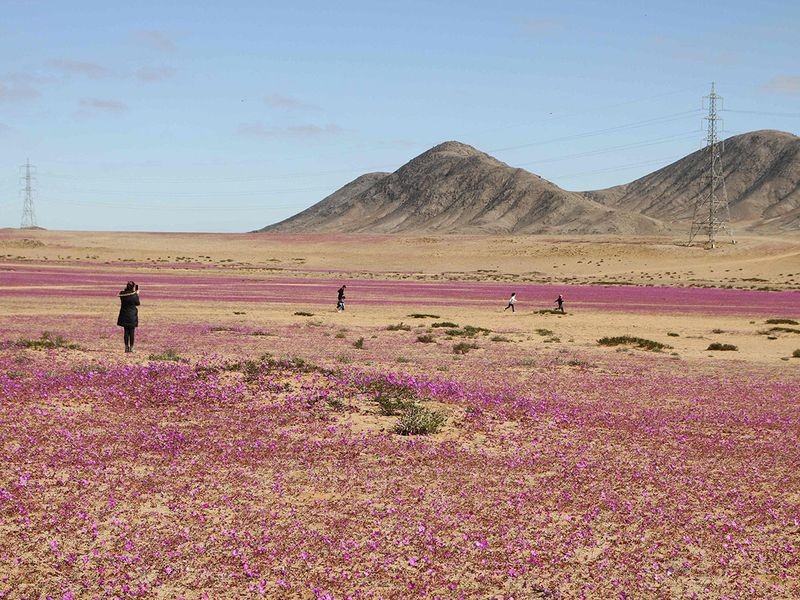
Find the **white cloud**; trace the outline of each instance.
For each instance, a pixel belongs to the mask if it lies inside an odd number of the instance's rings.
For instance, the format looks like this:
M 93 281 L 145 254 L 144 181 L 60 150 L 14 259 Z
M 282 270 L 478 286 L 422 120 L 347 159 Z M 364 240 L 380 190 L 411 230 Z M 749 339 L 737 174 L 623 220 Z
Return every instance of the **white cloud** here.
M 297 98 L 280 94 L 272 94 L 264 97 L 264 101 L 269 107 L 291 110 L 319 110 L 318 106 L 311 104 Z
M 96 63 L 84 61 L 79 61 L 68 59 L 52 59 L 47 62 L 50 67 L 65 73 L 85 76 L 94 79 L 101 79 L 111 76 L 111 71 L 106 67 Z
M 127 111 L 128 107 L 125 103 L 118 101 L 93 98 L 84 98 L 80 100 L 80 109 L 77 114 L 80 116 L 91 116 L 107 114 L 120 114 Z
M 772 78 L 762 86 L 762 89 L 767 92 L 776 94 L 793 95 L 800 95 L 800 76 L 796 75 L 785 75 Z
M 0 102 L 23 102 L 33 100 L 39 97 L 40 93 L 38 90 L 27 85 L 22 85 L 16 84 L 8 85 L 0 82 Z
M 134 32 L 133 35 L 134 39 L 140 43 L 150 48 L 163 52 L 173 52 L 176 50 L 176 46 L 173 40 L 163 32 L 154 30 L 144 30 Z
M 174 78 L 177 72 L 173 67 L 145 67 L 140 69 L 136 72 L 136 76 L 139 80 L 150 83 L 154 82 L 158 82 Z

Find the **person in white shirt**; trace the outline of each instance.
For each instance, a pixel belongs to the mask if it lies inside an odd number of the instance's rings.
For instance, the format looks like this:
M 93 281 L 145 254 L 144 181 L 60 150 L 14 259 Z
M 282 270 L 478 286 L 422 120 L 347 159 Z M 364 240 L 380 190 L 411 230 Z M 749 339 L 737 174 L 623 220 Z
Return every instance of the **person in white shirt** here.
M 516 299 L 516 293 L 512 293 L 507 305 L 504 310 L 504 311 L 511 307 L 513 313 L 514 311 L 515 313 L 515 308 L 514 306 L 517 300 Z

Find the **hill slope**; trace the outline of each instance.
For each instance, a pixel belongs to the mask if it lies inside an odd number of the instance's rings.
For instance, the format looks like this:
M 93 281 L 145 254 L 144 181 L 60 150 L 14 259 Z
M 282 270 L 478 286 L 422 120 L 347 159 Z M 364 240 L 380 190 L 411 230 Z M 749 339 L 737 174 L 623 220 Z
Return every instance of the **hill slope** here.
M 602 204 L 579 193 L 569 192 L 523 169 L 515 169 L 468 145 L 450 141 L 430 149 L 391 174 L 375 173 L 360 177 L 305 211 L 260 231 L 289 232 L 414 233 L 419 232 L 464 233 L 532 233 L 555 232 L 591 233 L 655 233 L 663 230 L 664 226 L 655 219 Z
M 726 189 L 732 222 L 741 228 L 758 229 L 800 229 L 800 138 L 789 133 L 770 130 L 760 130 L 725 139 L 722 157 Z M 584 197 L 614 208 L 636 212 L 668 222 L 691 219 L 695 201 L 699 194 L 707 192 L 708 184 L 704 176 L 708 167 L 708 152 L 703 149 L 633 182 L 599 191 L 585 192 Z

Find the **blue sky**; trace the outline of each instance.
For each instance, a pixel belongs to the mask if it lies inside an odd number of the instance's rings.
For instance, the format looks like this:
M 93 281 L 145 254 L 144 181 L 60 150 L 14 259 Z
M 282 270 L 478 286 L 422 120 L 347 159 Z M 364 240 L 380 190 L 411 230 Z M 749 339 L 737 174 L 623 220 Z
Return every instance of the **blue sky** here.
M 0 227 L 18 227 L 23 212 L 18 169 L 28 158 L 37 168 L 35 204 L 39 225 L 53 229 L 175 231 L 248 231 L 293 215 L 367 171 L 392 171 L 435 144 L 453 139 L 468 143 L 514 166 L 524 167 L 569 190 L 597 189 L 633 180 L 703 146 L 702 100 L 713 80 L 724 99 L 724 136 L 764 128 L 800 133 L 800 2 L 487 2 L 483 1 L 329 2 L 112 2 L 0 1 Z

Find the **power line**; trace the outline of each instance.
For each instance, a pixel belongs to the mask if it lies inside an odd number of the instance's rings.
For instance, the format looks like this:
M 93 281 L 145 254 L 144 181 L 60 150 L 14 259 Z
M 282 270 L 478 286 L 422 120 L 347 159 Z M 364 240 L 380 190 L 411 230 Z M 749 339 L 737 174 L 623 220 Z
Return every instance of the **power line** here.
M 693 109 L 686 111 L 676 113 L 662 117 L 653 118 L 635 122 L 623 124 L 617 126 L 566 136 L 513 146 L 492 149 L 488 152 L 497 152 L 520 149 L 534 146 L 589 137 L 597 136 L 616 131 L 644 127 L 655 124 L 662 124 L 682 119 L 684 117 L 693 114 L 698 114 L 701 109 Z
M 197 193 L 189 191 L 166 192 L 159 190 L 139 191 L 133 192 L 125 190 L 96 189 L 55 186 L 49 189 L 56 192 L 76 194 L 116 196 L 130 197 L 134 196 L 183 198 L 194 199 L 216 199 L 223 195 L 227 197 L 246 197 L 261 196 L 269 194 L 287 194 L 313 192 L 328 190 L 330 186 L 318 186 L 303 188 L 246 190 L 236 192 L 202 193 Z
M 585 152 L 525 162 L 515 163 L 517 165 L 527 165 L 545 163 L 577 158 L 583 158 L 603 154 L 616 152 L 616 151 L 650 146 L 693 137 L 700 131 L 698 130 L 691 131 L 661 138 L 608 147 Z
M 588 175 L 622 171 L 654 164 L 668 163 L 684 157 L 686 155 L 680 154 L 665 157 L 632 163 L 606 168 L 580 172 L 576 172 L 569 174 L 556 176 L 548 179 L 552 179 L 553 181 L 578 177 Z
M 785 117 L 800 118 L 800 113 L 773 112 L 746 110 L 724 109 L 719 112 L 726 112 L 742 114 L 749 114 L 767 116 L 776 116 Z
M 212 207 L 200 206 L 174 205 L 154 204 L 143 204 L 138 202 L 128 203 L 112 203 L 100 201 L 60 201 L 59 205 L 75 206 L 80 207 L 93 207 L 108 208 L 116 210 L 143 210 L 167 212 L 184 212 L 188 211 L 197 212 L 219 212 L 242 211 L 253 211 L 257 210 L 262 211 L 266 208 L 287 208 L 292 205 L 269 204 L 268 206 L 263 204 L 246 206 L 216 206 Z

